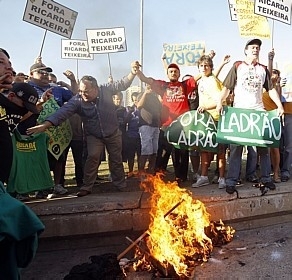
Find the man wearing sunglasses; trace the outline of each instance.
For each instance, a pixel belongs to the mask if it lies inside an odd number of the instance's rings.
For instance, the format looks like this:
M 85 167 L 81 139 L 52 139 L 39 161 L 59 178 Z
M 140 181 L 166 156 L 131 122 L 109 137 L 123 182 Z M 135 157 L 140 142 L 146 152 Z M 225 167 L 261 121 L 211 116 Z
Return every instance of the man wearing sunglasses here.
M 57 126 L 70 117 L 75 113 L 81 116 L 84 125 L 84 129 L 86 136 L 88 154 L 84 169 L 84 183 L 77 195 L 79 198 L 91 194 L 95 181 L 101 154 L 106 146 L 109 157 L 109 167 L 113 185 L 122 191 L 126 190 L 126 184 L 124 170 L 122 160 L 122 139 L 117 117 L 116 112 L 116 108 L 112 100 L 112 96 L 118 91 L 124 91 L 130 86 L 135 77 L 140 66 L 139 62 L 137 60 L 131 64 L 131 70 L 129 74 L 119 81 L 102 85 L 98 85 L 97 80 L 91 76 L 83 76 L 80 81 L 79 88 L 79 94 L 74 97 L 56 112 L 45 120 L 42 124 L 28 129 L 28 134 L 41 133 L 51 126 Z
M 71 82 L 71 87 L 72 91 L 64 88 L 60 86 L 51 86 L 49 76 L 48 74 L 52 72 L 52 68 L 47 66 L 43 64 L 40 57 L 36 61 L 30 68 L 30 75 L 28 84 L 34 87 L 37 92 L 38 92 L 39 100 L 46 100 L 48 96 L 52 96 L 58 104 L 61 107 L 72 98 L 73 95 L 77 93 L 78 85 L 74 75 L 71 71 L 66 71 L 66 76 Z M 52 154 L 48 152 L 48 156 L 50 167 L 53 172 L 54 176 L 54 181 L 55 185 L 54 187 L 53 194 L 59 195 L 58 194 L 62 195 L 66 194 L 68 190 L 62 186 L 63 173 L 64 163 L 66 160 L 65 152 L 56 160 Z M 39 114 L 28 114 L 20 124 L 19 123 L 18 129 L 21 134 L 25 135 L 27 128 L 36 125 Z M 47 198 L 47 192 L 41 192 L 37 194 L 37 198 Z

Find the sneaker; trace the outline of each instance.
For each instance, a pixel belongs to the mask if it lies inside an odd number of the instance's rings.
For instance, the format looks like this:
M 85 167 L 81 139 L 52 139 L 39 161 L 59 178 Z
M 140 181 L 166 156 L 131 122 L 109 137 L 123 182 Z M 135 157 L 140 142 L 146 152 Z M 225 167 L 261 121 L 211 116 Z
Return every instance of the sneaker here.
M 221 177 L 218 179 L 219 186 L 218 184 L 218 188 L 220 189 L 222 189 L 226 188 L 225 178 Z
M 219 179 L 218 175 L 214 175 L 214 176 L 211 182 L 213 183 L 211 184 L 215 184 L 219 183 Z
M 238 180 L 237 181 L 236 186 L 239 187 L 239 186 L 243 186 L 242 180 L 240 179 Z
M 198 173 L 194 173 L 192 178 L 194 183 L 197 182 L 197 181 L 199 178 L 200 177 Z
M 209 180 L 207 176 L 200 176 L 197 181 L 196 183 L 192 184 L 192 187 L 195 188 L 203 186 L 208 185 L 210 184 Z
M 259 183 L 259 180 L 257 176 L 253 175 L 253 176 L 248 177 L 245 179 L 249 182 L 254 183 Z
M 227 184 L 226 189 L 226 191 L 228 194 L 232 194 L 236 191 L 235 186 L 228 186 Z
M 288 176 L 283 176 L 285 175 L 281 176 L 281 182 L 286 182 L 290 179 L 289 178 Z
M 265 182 L 267 183 L 263 183 L 264 187 L 265 187 L 271 190 L 275 190 L 276 188 L 275 184 L 272 182 Z
M 17 200 L 22 201 L 26 201 L 30 199 L 28 198 L 30 198 L 28 194 L 17 194 L 16 197 Z
M 69 192 L 68 191 L 68 190 L 61 185 L 60 184 L 56 184 L 58 185 L 55 185 L 53 190 L 53 194 L 58 194 L 63 195 Z
M 35 198 L 38 199 L 47 199 L 47 198 L 49 194 L 49 192 L 45 190 L 39 190 L 41 191 L 37 191 L 35 195 Z

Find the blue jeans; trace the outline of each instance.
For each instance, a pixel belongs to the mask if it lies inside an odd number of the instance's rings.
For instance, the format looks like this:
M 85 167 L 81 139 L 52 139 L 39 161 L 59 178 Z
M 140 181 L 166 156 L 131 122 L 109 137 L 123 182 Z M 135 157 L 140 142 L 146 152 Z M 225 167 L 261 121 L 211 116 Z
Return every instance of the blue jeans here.
M 292 115 L 290 114 L 285 114 L 284 117 L 284 122 L 283 133 L 284 141 L 283 146 L 284 144 L 283 151 L 283 161 L 281 169 L 281 176 L 286 176 L 290 179 L 290 173 L 292 161 Z
M 254 146 L 247 146 L 247 152 L 248 150 L 246 165 L 246 172 L 245 177 L 246 179 L 255 177 L 258 175 L 256 175 L 257 157 L 257 148 Z
M 235 186 L 240 175 L 242 158 L 242 154 L 243 146 L 232 144 L 230 144 L 230 155 L 229 166 L 227 174 L 226 182 L 227 186 Z M 256 147 L 257 149 L 257 154 L 258 152 L 260 156 L 261 178 L 261 183 L 272 182 L 270 174 L 271 170 L 271 164 L 270 160 L 269 149 L 268 148 L 260 147 Z

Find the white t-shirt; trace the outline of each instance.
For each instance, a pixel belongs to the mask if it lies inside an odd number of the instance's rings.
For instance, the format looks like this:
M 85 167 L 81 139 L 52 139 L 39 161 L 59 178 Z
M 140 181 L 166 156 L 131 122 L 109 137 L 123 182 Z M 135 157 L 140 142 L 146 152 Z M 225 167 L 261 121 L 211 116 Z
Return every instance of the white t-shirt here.
M 262 100 L 263 92 L 263 87 L 268 91 L 272 89 L 272 85 L 266 67 L 258 63 L 254 64 L 248 64 L 243 61 L 239 61 L 234 63 L 223 83 L 223 85 L 234 92 L 234 102 L 233 107 L 237 108 L 252 109 L 264 109 L 264 105 Z

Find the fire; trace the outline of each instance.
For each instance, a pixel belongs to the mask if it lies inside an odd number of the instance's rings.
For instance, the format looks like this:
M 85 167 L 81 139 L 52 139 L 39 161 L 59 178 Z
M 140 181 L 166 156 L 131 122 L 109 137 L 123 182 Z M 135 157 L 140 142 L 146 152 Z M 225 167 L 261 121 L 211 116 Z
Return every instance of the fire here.
M 213 249 L 213 242 L 216 238 L 224 243 L 231 241 L 235 231 L 230 227 L 225 228 L 223 222 L 215 223 L 210 222 L 210 217 L 204 205 L 201 201 L 193 199 L 191 192 L 183 188 L 179 188 L 176 182 L 172 182 L 165 183 L 162 179 L 160 175 L 155 176 L 148 176 L 146 180 L 140 185 L 146 191 L 151 193 L 150 204 L 151 202 L 150 219 L 151 219 L 147 238 L 145 238 L 146 246 L 150 256 L 159 262 L 162 266 L 166 268 L 170 265 L 173 267 L 177 275 L 189 277 L 196 264 L 207 261 Z

